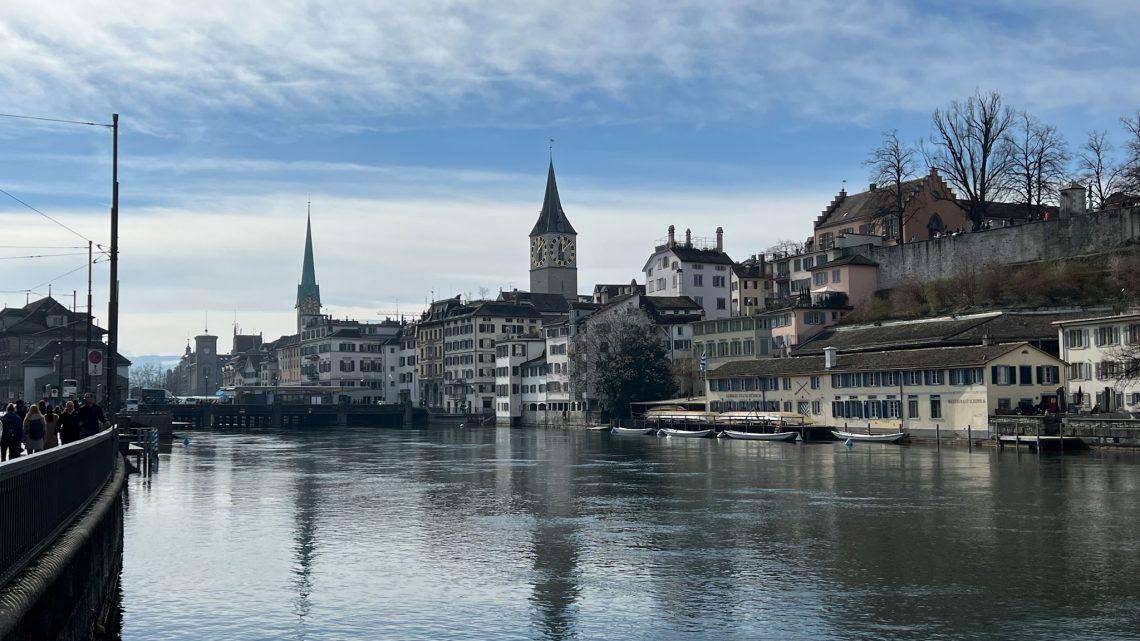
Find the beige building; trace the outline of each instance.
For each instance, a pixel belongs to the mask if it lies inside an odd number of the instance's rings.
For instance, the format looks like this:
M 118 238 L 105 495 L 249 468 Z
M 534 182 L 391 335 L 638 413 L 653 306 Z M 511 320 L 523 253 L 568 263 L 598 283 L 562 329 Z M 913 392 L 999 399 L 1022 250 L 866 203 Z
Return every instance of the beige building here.
M 707 383 L 708 408 L 712 411 L 746 410 L 799 412 L 821 425 L 857 427 L 881 431 L 902 429 L 920 433 L 932 433 L 936 430 L 965 432 L 967 426 L 985 432 L 989 415 L 1017 407 L 1019 402 L 1048 405 L 1056 401 L 1056 392 L 1064 383 L 1065 363 L 1027 343 L 901 350 L 842 355 L 829 348 L 823 355 L 730 362 L 709 372 Z

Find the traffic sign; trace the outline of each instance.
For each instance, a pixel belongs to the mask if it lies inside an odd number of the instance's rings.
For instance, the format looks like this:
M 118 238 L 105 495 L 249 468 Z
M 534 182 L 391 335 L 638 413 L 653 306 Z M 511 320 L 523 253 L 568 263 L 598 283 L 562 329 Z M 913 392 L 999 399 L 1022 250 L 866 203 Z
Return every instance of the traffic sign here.
M 92 376 L 103 376 L 104 366 L 103 362 L 104 358 L 103 351 L 94 349 L 89 351 L 87 356 L 88 366 L 88 374 Z

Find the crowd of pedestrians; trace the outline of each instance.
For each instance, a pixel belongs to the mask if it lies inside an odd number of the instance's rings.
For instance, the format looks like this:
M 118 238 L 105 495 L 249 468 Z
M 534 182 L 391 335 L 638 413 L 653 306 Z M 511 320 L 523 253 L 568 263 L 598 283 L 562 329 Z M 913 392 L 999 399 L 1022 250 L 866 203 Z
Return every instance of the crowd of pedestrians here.
M 74 400 L 68 400 L 61 410 L 44 401 L 28 406 L 22 399 L 8 403 L 0 419 L 0 461 L 14 459 L 24 454 L 32 454 L 70 443 L 94 435 L 110 426 L 102 408 L 96 403 L 93 394 L 87 393 L 78 407 Z

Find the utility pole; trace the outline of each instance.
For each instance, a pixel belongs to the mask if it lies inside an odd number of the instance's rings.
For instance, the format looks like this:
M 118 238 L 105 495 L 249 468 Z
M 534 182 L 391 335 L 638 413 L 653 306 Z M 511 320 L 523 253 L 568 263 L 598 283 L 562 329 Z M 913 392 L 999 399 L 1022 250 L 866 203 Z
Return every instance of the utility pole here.
M 118 124 L 119 116 L 116 112 L 112 117 L 113 141 L 113 159 L 112 172 L 113 184 L 111 214 L 110 269 L 107 354 L 106 361 L 106 386 L 109 412 L 116 413 L 119 405 L 117 385 L 118 308 L 118 280 L 117 276 L 118 260 L 118 222 L 119 184 L 117 179 L 118 137 Z
M 91 347 L 91 332 L 93 323 L 92 308 L 92 281 L 93 259 L 93 242 L 88 240 L 88 273 L 87 306 L 87 318 L 85 340 L 85 348 L 83 354 L 82 377 L 81 375 L 82 387 L 76 392 L 81 392 L 77 395 L 82 399 L 82 392 L 90 391 L 88 368 L 89 368 L 88 357 Z

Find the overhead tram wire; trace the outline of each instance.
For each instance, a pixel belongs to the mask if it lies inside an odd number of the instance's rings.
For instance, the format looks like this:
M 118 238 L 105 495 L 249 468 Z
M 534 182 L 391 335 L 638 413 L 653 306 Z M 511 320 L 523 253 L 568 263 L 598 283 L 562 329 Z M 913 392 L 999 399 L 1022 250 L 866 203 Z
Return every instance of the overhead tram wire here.
M 76 235 L 85 241 L 92 242 L 91 239 L 84 236 L 70 227 L 55 219 L 5 190 L 0 187 L 0 192 L 29 209 Z
M 86 252 L 71 252 L 73 253 L 50 254 L 31 255 L 21 256 L 0 256 L 0 260 L 34 259 L 82 255 L 86 255 Z
M 52 118 L 13 114 L 4 113 L 0 113 L 0 117 L 5 117 L 9 118 L 51 122 L 70 124 L 75 124 L 111 128 L 110 124 L 94 122 Z

